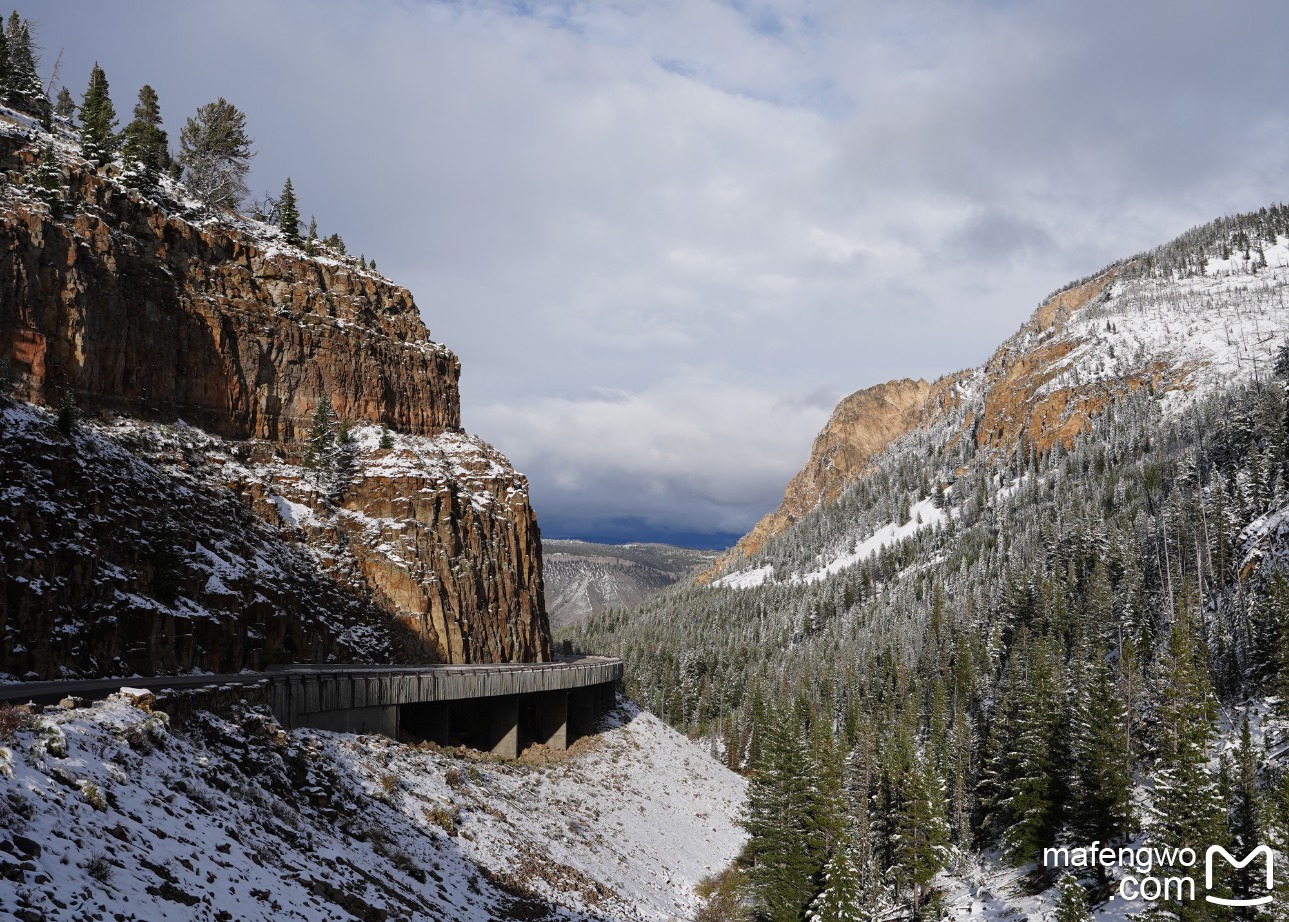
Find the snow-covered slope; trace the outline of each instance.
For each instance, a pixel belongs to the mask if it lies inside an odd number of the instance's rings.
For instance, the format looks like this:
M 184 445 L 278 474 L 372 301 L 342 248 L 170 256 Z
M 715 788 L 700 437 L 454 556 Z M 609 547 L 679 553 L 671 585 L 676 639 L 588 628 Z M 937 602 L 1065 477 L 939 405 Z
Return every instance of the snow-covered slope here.
M 581 540 L 543 540 L 543 570 L 546 606 L 553 630 L 574 624 L 592 614 L 611 608 L 627 608 L 637 604 L 702 566 L 711 565 L 718 553 L 653 543 L 635 543 L 623 545 L 606 545 Z
M 0 869 L 0 907 L 15 918 L 76 919 L 405 919 L 428 920 L 550 919 L 663 920 L 691 917 L 697 906 L 693 885 L 734 858 L 744 839 L 734 820 L 744 795 L 744 782 L 654 717 L 625 705 L 611 715 L 602 734 L 580 740 L 567 755 L 531 749 L 525 762 L 509 763 L 393 743 L 390 739 L 306 731 L 283 733 L 265 716 L 250 713 L 237 722 L 209 718 L 180 735 L 170 733 L 163 715 L 148 713 L 124 693 L 88 709 L 54 709 L 22 718 L 9 711 L 0 717 Z
M 1197 399 L 1243 382 L 1268 380 L 1289 331 L 1289 237 L 1280 232 L 1244 257 L 1227 239 L 1236 235 L 1218 221 L 1154 252 L 1125 261 L 1050 297 L 983 365 L 946 376 L 933 384 L 919 412 L 904 414 L 910 428 L 858 471 L 837 472 L 850 487 L 902 456 L 928 451 L 944 453 L 954 461 L 938 474 L 947 484 L 978 465 L 1007 462 L 1018 454 L 1069 444 L 1115 401 L 1137 391 L 1162 395 L 1165 412 L 1174 414 Z M 798 534 L 807 554 L 792 554 L 792 566 L 769 566 L 765 554 L 732 554 L 723 561 L 712 586 L 747 589 L 767 582 L 814 580 L 869 558 L 920 531 L 916 515 L 905 519 L 857 520 L 842 538 L 822 543 Z M 845 490 L 834 482 L 819 484 L 815 508 L 830 503 Z M 787 517 L 774 512 L 762 523 L 784 519 L 776 533 L 795 530 L 809 509 Z M 923 525 L 939 517 L 923 515 Z
M 430 438 L 356 425 L 331 472 L 307 465 L 304 445 L 218 438 L 188 425 L 151 423 L 108 413 L 60 432 L 55 415 L 38 406 L 0 396 L 0 570 L 11 580 L 0 618 L 0 678 L 151 674 L 193 670 L 226 671 L 290 660 L 413 661 L 462 659 L 468 645 L 472 661 L 532 659 L 549 644 L 540 607 L 535 528 L 524 481 L 497 452 L 472 435 L 449 431 Z

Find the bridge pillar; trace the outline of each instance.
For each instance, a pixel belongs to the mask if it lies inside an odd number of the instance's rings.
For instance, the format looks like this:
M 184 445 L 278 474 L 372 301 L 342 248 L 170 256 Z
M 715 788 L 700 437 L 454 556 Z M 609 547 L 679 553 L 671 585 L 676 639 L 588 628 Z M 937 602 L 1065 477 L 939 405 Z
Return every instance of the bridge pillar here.
M 598 714 L 598 689 L 593 686 L 570 689 L 568 703 L 568 735 L 570 740 L 577 739 L 593 732 Z
M 519 748 L 519 695 L 505 695 L 486 699 L 489 714 L 488 718 L 489 746 L 491 753 L 508 759 L 518 758 Z
M 569 692 L 564 690 L 548 691 L 534 694 L 535 716 L 534 734 L 536 742 L 541 743 L 554 750 L 565 750 L 569 743 Z
M 428 702 L 403 704 L 399 708 L 399 730 L 401 735 L 414 742 L 425 740 L 431 741 L 441 746 L 451 745 L 451 737 L 450 702 Z

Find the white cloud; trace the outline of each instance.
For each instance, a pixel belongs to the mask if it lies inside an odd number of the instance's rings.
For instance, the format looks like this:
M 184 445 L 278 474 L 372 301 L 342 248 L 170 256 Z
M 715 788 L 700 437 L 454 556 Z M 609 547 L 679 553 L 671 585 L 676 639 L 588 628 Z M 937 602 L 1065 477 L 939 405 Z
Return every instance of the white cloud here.
M 731 386 L 707 369 L 688 370 L 640 390 L 603 389 L 573 397 L 542 396 L 520 404 L 510 402 L 488 405 L 477 411 L 481 430 L 508 432 L 512 453 L 528 458 L 534 502 L 552 505 L 557 530 L 576 528 L 592 531 L 617 518 L 638 519 L 651 529 L 690 532 L 739 532 L 747 528 L 748 512 L 783 494 L 785 449 L 793 452 L 790 464 L 803 465 L 811 439 L 829 415 L 832 403 L 819 394 L 785 395 L 773 389 Z
M 275 190 L 291 174 L 305 210 L 414 291 L 433 333 L 463 357 L 465 425 L 502 447 L 532 478 L 539 516 L 568 523 L 646 517 L 658 529 L 741 531 L 777 500 L 826 413 L 782 410 L 806 393 L 848 391 L 897 376 L 931 376 L 980 361 L 1054 286 L 1224 212 L 1258 206 L 1281 195 L 1289 130 L 1282 102 L 1289 6 L 1251 0 L 1233 6 L 1186 0 L 1125 5 L 1102 0 L 1040 4 L 825 0 L 472 3 L 315 0 L 197 4 L 20 1 L 50 49 L 66 46 L 62 72 L 77 96 L 94 59 L 104 63 L 122 114 L 143 81 L 157 86 L 172 136 L 195 105 L 222 94 L 247 110 L 258 145 L 256 188 Z

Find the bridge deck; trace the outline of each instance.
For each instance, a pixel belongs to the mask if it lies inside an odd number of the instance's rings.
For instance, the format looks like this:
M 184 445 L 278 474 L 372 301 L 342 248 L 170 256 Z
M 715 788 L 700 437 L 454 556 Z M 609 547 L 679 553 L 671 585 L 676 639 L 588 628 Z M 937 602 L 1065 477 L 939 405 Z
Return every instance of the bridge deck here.
M 108 696 L 123 687 L 138 688 L 156 692 L 223 686 L 270 684 L 303 686 L 325 680 L 322 684 L 360 683 L 366 689 L 379 689 L 379 697 L 392 694 L 401 700 L 373 701 L 382 704 L 436 701 L 576 688 L 618 680 L 622 674 L 622 660 L 600 657 L 560 657 L 553 663 L 466 664 L 407 666 L 296 664 L 274 667 L 263 673 L 214 674 L 25 682 L 0 685 L 0 702 L 52 704 L 71 696 L 93 700 Z
M 431 740 L 444 745 L 465 744 L 513 759 L 527 742 L 538 742 L 557 749 L 565 748 L 570 740 L 593 730 L 597 716 L 611 706 L 624 669 L 622 660 L 598 657 L 562 657 L 553 663 L 413 666 L 289 665 L 261 673 L 123 678 L 22 683 L 0 686 L 0 702 L 52 704 L 67 698 L 100 699 L 126 686 L 155 693 L 156 708 L 169 714 L 175 726 L 184 726 L 192 715 L 202 711 L 225 713 L 243 704 L 269 707 L 282 726 L 364 733 L 380 733 L 396 739 Z

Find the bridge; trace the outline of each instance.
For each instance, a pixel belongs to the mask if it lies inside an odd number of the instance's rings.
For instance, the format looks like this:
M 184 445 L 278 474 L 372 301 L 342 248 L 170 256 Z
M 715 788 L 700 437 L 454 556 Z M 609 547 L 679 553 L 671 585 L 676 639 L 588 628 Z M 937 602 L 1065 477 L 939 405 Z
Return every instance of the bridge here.
M 463 745 L 512 759 L 529 744 L 540 743 L 554 749 L 564 749 L 579 737 L 591 732 L 600 716 L 612 706 L 623 671 L 622 660 L 587 656 L 565 656 L 551 663 L 416 666 L 286 665 L 261 673 L 33 682 L 0 685 L 0 702 L 50 704 L 69 700 L 102 698 L 124 687 L 143 689 L 156 694 L 155 706 L 181 725 L 197 710 L 221 710 L 240 701 L 268 706 L 283 727 L 380 734 L 409 742 L 431 741 L 443 745 Z

